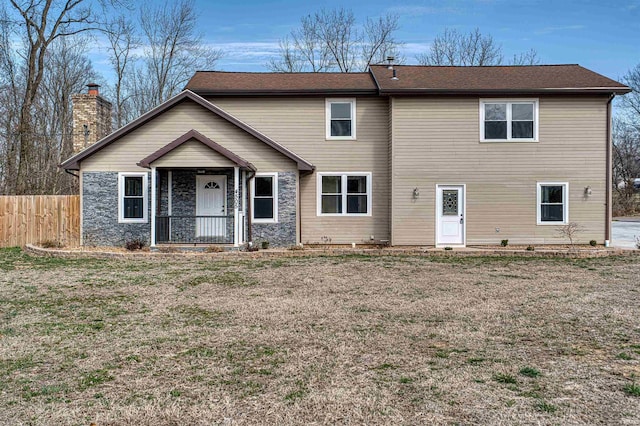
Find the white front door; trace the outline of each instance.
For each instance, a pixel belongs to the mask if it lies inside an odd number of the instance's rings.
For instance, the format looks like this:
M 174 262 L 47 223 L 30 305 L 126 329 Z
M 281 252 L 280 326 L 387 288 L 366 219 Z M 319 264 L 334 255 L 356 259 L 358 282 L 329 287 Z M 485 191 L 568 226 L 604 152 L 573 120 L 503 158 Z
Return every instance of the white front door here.
M 214 175 L 196 175 L 196 217 L 196 237 L 226 237 L 227 228 L 226 207 L 226 176 Z
M 436 198 L 436 208 L 437 234 L 436 245 L 440 246 L 451 245 L 465 245 L 465 230 L 464 217 L 465 189 L 464 185 L 437 185 Z

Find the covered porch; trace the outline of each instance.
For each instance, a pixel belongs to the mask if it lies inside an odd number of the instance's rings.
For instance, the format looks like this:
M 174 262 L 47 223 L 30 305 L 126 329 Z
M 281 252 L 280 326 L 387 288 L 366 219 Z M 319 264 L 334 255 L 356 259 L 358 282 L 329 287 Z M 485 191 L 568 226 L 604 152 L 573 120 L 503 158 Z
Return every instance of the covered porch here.
M 192 130 L 180 138 L 140 161 L 137 165 L 151 169 L 150 202 L 151 247 L 168 244 L 191 245 L 217 244 L 238 247 L 246 242 L 248 237 L 248 197 L 247 182 L 255 173 L 255 166 L 197 132 Z

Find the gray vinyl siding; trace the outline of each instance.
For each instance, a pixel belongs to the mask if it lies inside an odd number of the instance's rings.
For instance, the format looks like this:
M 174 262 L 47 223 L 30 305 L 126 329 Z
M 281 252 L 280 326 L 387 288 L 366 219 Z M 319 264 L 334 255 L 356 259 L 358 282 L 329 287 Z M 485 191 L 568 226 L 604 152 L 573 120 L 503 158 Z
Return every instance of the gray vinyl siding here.
M 315 173 L 304 175 L 300 177 L 301 215 L 301 243 L 319 243 L 330 240 L 334 244 L 362 243 L 369 242 L 372 235 L 377 240 L 389 240 L 389 193 L 388 102 L 387 98 L 359 97 L 356 101 L 357 140 L 326 140 L 325 107 L 325 97 L 289 97 L 255 98 L 237 97 L 233 98 L 208 98 L 211 102 L 280 143 L 300 156 L 313 163 L 316 168 Z M 316 181 L 318 172 L 372 172 L 372 215 L 367 217 L 333 217 L 317 215 Z
M 537 225 L 537 182 L 554 181 L 569 183 L 569 221 L 579 223 L 583 230 L 578 237 L 582 243 L 593 239 L 603 243 L 605 223 L 606 97 L 539 97 L 539 142 L 479 143 L 479 98 L 425 98 L 395 97 L 393 101 L 392 179 L 393 243 L 397 245 L 435 245 L 435 184 L 466 184 L 466 203 L 467 245 L 499 243 L 503 239 L 509 239 L 510 243 L 563 243 L 558 234 L 558 226 Z M 412 200 L 412 190 L 417 187 L 421 191 L 418 200 Z M 585 198 L 583 189 L 589 185 L 592 189 L 592 197 Z

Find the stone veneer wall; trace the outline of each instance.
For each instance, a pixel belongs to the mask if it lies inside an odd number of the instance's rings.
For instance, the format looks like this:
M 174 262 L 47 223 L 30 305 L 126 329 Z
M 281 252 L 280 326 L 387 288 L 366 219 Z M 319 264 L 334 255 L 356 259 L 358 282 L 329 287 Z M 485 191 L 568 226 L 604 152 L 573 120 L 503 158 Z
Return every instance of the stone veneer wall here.
M 83 244 L 87 246 L 124 246 L 127 241 L 138 239 L 146 242 L 147 247 L 150 243 L 150 211 L 147 212 L 149 221 L 145 223 L 118 223 L 118 172 L 82 172 L 82 232 Z M 148 176 L 149 210 L 150 208 L 150 176 Z
M 118 223 L 118 172 L 83 172 L 82 181 L 83 213 L 83 245 L 112 246 L 124 246 L 127 241 L 138 239 L 150 244 L 151 177 L 148 173 L 148 201 L 149 207 L 147 223 Z M 296 172 L 278 172 L 278 222 L 271 224 L 260 224 L 252 223 L 252 237 L 254 244 L 260 245 L 261 241 L 268 241 L 271 247 L 284 247 L 296 244 L 296 207 L 297 203 L 296 184 Z M 172 170 L 172 215 L 195 216 L 195 200 L 196 170 Z M 227 212 L 232 214 L 234 205 L 233 182 L 233 170 L 211 172 L 211 174 L 227 175 Z M 182 226 L 175 223 L 172 227 L 172 240 L 195 232 L 195 221 L 192 223 L 182 222 Z M 161 196 L 160 201 L 161 214 L 167 207 L 167 200 Z M 230 219 L 228 226 L 228 234 L 232 242 L 233 223 Z M 162 194 L 167 194 L 168 186 L 161 182 Z M 240 194 L 239 198 L 241 201 L 244 194 Z
M 195 216 L 196 212 L 196 178 L 197 174 L 196 170 L 173 170 L 172 175 L 172 215 L 177 216 Z M 227 240 L 233 243 L 233 223 L 234 193 L 233 170 L 218 170 L 207 173 L 209 175 L 224 175 L 227 179 L 227 197 L 226 202 L 227 210 L 227 214 L 231 216 L 227 222 Z M 188 218 L 186 219 L 177 219 L 172 222 L 171 237 L 173 241 L 188 240 L 195 240 L 195 218 Z
M 254 244 L 259 246 L 263 241 L 267 241 L 270 247 L 284 247 L 296 244 L 296 226 L 297 222 L 296 213 L 297 196 L 296 191 L 296 173 L 292 172 L 278 172 L 278 223 L 252 223 L 252 237 Z

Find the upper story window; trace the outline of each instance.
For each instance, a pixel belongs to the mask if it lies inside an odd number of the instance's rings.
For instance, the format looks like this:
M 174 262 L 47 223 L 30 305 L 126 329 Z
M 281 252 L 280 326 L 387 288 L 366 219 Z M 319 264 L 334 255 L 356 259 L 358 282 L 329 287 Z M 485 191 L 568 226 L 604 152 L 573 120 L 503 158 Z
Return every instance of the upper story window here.
M 251 185 L 252 195 L 252 221 L 255 223 L 276 223 L 278 220 L 278 186 L 277 181 L 278 177 L 277 173 L 257 173 L 253 180 Z
M 352 98 L 347 99 L 326 99 L 326 139 L 343 140 L 356 140 L 356 100 Z
M 317 189 L 318 193 L 318 215 L 346 215 L 371 216 L 371 173 L 365 172 L 353 172 L 351 173 L 319 173 L 317 178 L 318 180 L 318 185 Z
M 514 141 L 533 142 L 538 142 L 538 99 L 532 99 L 502 100 L 494 99 L 485 99 L 480 101 L 480 135 L 481 141 L 492 142 Z
M 147 223 L 148 200 L 147 179 L 147 173 L 119 173 L 118 194 L 119 222 L 124 223 Z

